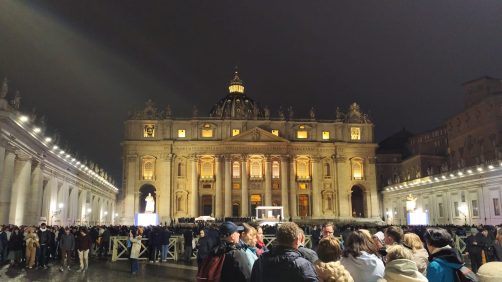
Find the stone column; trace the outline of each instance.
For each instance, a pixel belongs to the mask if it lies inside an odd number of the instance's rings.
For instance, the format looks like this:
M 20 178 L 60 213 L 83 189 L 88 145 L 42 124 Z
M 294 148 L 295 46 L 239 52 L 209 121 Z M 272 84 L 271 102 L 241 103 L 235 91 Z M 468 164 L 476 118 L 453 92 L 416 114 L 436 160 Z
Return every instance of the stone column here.
M 7 222 L 17 225 L 21 225 L 23 224 L 26 200 L 26 194 L 31 181 L 31 161 L 30 156 L 22 153 L 18 154 L 15 162 L 14 179 L 12 186 L 11 202 L 10 206 L 9 221 Z
M 224 217 L 228 217 L 232 216 L 232 183 L 231 168 L 232 170 L 231 156 L 229 155 L 225 155 L 225 198 L 224 196 L 225 202 L 225 206 Z
M 137 167 L 138 159 L 136 155 L 127 155 L 126 160 L 126 170 L 125 191 L 124 191 L 121 214 L 122 218 L 122 224 L 128 225 L 132 225 L 134 223 L 134 219 L 135 213 L 139 213 L 138 206 L 139 200 L 137 199 L 139 195 L 138 194 L 135 188 L 136 183 L 137 179 L 136 177 L 138 172 L 136 171 Z M 86 200 L 84 198 L 84 211 L 83 218 L 88 217 L 86 209 L 89 208 L 85 206 Z
M 41 164 L 37 161 L 33 166 L 33 170 L 31 174 L 31 178 L 30 189 L 26 193 L 27 198 L 26 199 L 27 204 L 26 211 L 24 217 L 24 223 L 31 225 L 38 225 L 39 217 L 40 217 L 41 203 L 43 199 L 43 177 L 41 169 Z
M 221 218 L 223 215 L 223 195 L 222 190 L 223 180 L 221 156 L 216 156 L 215 159 L 216 172 L 215 175 L 216 178 L 215 183 L 216 187 L 215 188 L 215 203 L 214 216 L 217 218 Z
M 7 148 L 5 155 L 5 159 L 3 161 L 4 167 L 1 179 L 0 180 L 0 222 L 5 223 L 3 224 L 14 223 L 9 221 L 9 217 L 11 200 L 12 186 L 13 179 L 14 175 L 14 170 L 15 160 L 16 156 L 12 148 Z
M 171 214 L 172 176 L 172 166 L 173 154 L 167 154 L 161 161 L 161 173 L 160 177 L 161 183 L 159 196 L 158 200 L 156 204 L 156 210 L 159 215 L 161 223 L 170 222 L 171 218 Z
M 85 221 L 86 220 L 87 212 L 86 199 L 87 201 L 87 191 L 85 190 L 80 190 L 80 193 L 78 201 L 79 202 L 78 207 L 78 211 L 77 213 L 78 219 L 81 223 Z
M 192 183 L 191 192 L 191 201 L 192 205 L 191 212 L 192 217 L 198 217 L 199 213 L 199 188 L 198 190 L 199 185 L 198 180 L 199 182 L 197 171 L 197 167 L 198 161 L 197 156 L 193 156 L 190 158 L 191 162 L 191 179 Z
M 0 176 L 2 176 L 3 172 L 5 156 L 6 152 L 6 147 L 5 149 L 6 144 L 2 143 L 4 142 L 0 140 Z
M 320 188 L 322 175 L 320 173 L 320 158 L 318 157 L 313 157 L 312 160 L 313 167 L 312 172 L 312 216 L 318 218 L 316 217 L 320 217 L 320 207 L 322 203 L 321 200 Z
M 268 154 L 265 157 L 265 206 L 272 206 L 272 171 L 271 158 Z
M 281 156 L 281 162 L 280 166 L 281 172 L 280 171 L 281 185 L 281 204 L 283 207 L 284 219 L 288 219 L 290 215 L 289 208 L 288 194 L 288 190 L 292 190 L 288 188 L 288 157 L 286 156 Z
M 242 157 L 241 164 L 241 174 L 242 188 L 241 209 L 241 216 L 246 218 L 249 214 L 249 200 L 248 183 L 247 162 L 247 155 L 243 155 Z
M 295 158 L 291 156 L 290 161 L 290 175 L 289 173 L 290 179 L 290 188 L 289 192 L 290 198 L 290 217 L 294 218 L 297 217 L 297 186 L 295 170 Z

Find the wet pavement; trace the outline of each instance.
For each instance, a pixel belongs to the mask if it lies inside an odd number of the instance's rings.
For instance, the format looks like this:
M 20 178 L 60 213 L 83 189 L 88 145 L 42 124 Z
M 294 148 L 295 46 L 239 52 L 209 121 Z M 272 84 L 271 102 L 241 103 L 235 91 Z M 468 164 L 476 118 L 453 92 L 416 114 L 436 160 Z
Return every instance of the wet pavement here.
M 195 261 L 190 265 L 169 261 L 165 263 L 151 263 L 144 261 L 140 261 L 140 271 L 134 275 L 130 273 L 130 266 L 128 261 L 122 261 L 112 262 L 109 260 L 102 260 L 94 259 L 90 261 L 89 269 L 83 273 L 77 272 L 78 265 L 74 264 L 71 270 L 59 271 L 59 265 L 53 263 L 48 269 L 28 269 L 16 266 L 12 267 L 5 265 L 1 266 L 0 271 L 0 281 L 71 281 L 102 281 L 106 282 L 119 281 L 171 281 L 175 282 L 188 281 L 195 281 L 196 271 Z

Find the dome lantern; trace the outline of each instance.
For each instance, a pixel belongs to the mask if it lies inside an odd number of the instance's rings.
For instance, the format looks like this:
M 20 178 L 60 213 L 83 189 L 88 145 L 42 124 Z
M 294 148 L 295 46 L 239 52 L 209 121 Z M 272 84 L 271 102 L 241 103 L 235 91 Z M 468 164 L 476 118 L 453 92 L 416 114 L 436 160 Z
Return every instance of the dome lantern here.
M 233 79 L 230 82 L 228 89 L 229 89 L 229 93 L 239 93 L 243 94 L 244 92 L 244 84 L 242 80 L 239 77 L 237 67 L 235 70 Z

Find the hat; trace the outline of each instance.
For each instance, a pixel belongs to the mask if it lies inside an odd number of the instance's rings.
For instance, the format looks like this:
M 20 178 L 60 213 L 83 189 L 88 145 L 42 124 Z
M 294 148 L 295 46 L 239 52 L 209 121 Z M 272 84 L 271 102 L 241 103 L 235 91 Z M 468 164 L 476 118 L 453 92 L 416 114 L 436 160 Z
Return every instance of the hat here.
M 228 221 L 222 224 L 219 229 L 220 235 L 224 236 L 228 236 L 238 231 L 243 231 L 244 229 L 244 227 L 240 226 L 238 226 L 232 222 Z
M 378 238 L 378 239 L 383 245 L 384 240 L 384 236 L 385 237 L 383 232 L 381 231 L 379 231 L 375 233 L 374 236 Z
M 477 274 L 481 282 L 492 282 L 500 281 L 500 277 L 502 277 L 502 262 L 490 262 L 483 264 L 479 269 L 477 273 Z

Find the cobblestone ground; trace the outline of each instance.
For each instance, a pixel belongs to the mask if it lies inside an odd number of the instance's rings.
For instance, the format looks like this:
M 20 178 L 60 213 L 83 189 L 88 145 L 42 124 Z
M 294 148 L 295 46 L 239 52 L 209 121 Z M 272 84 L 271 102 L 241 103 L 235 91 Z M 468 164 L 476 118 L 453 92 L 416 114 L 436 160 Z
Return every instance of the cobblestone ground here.
M 196 272 L 196 268 L 195 264 L 189 265 L 171 262 L 163 263 L 156 263 L 140 262 L 140 272 L 134 275 L 130 274 L 130 266 L 128 261 L 109 262 L 111 260 L 104 260 L 92 259 L 88 270 L 84 273 L 77 273 L 78 265 L 74 264 L 71 270 L 59 271 L 59 265 L 54 263 L 47 269 L 28 269 L 18 266 L 10 267 L 6 265 L 1 266 L 0 271 L 0 281 L 83 281 L 101 281 L 105 282 L 120 281 L 171 281 L 175 282 L 182 281 L 195 281 Z

